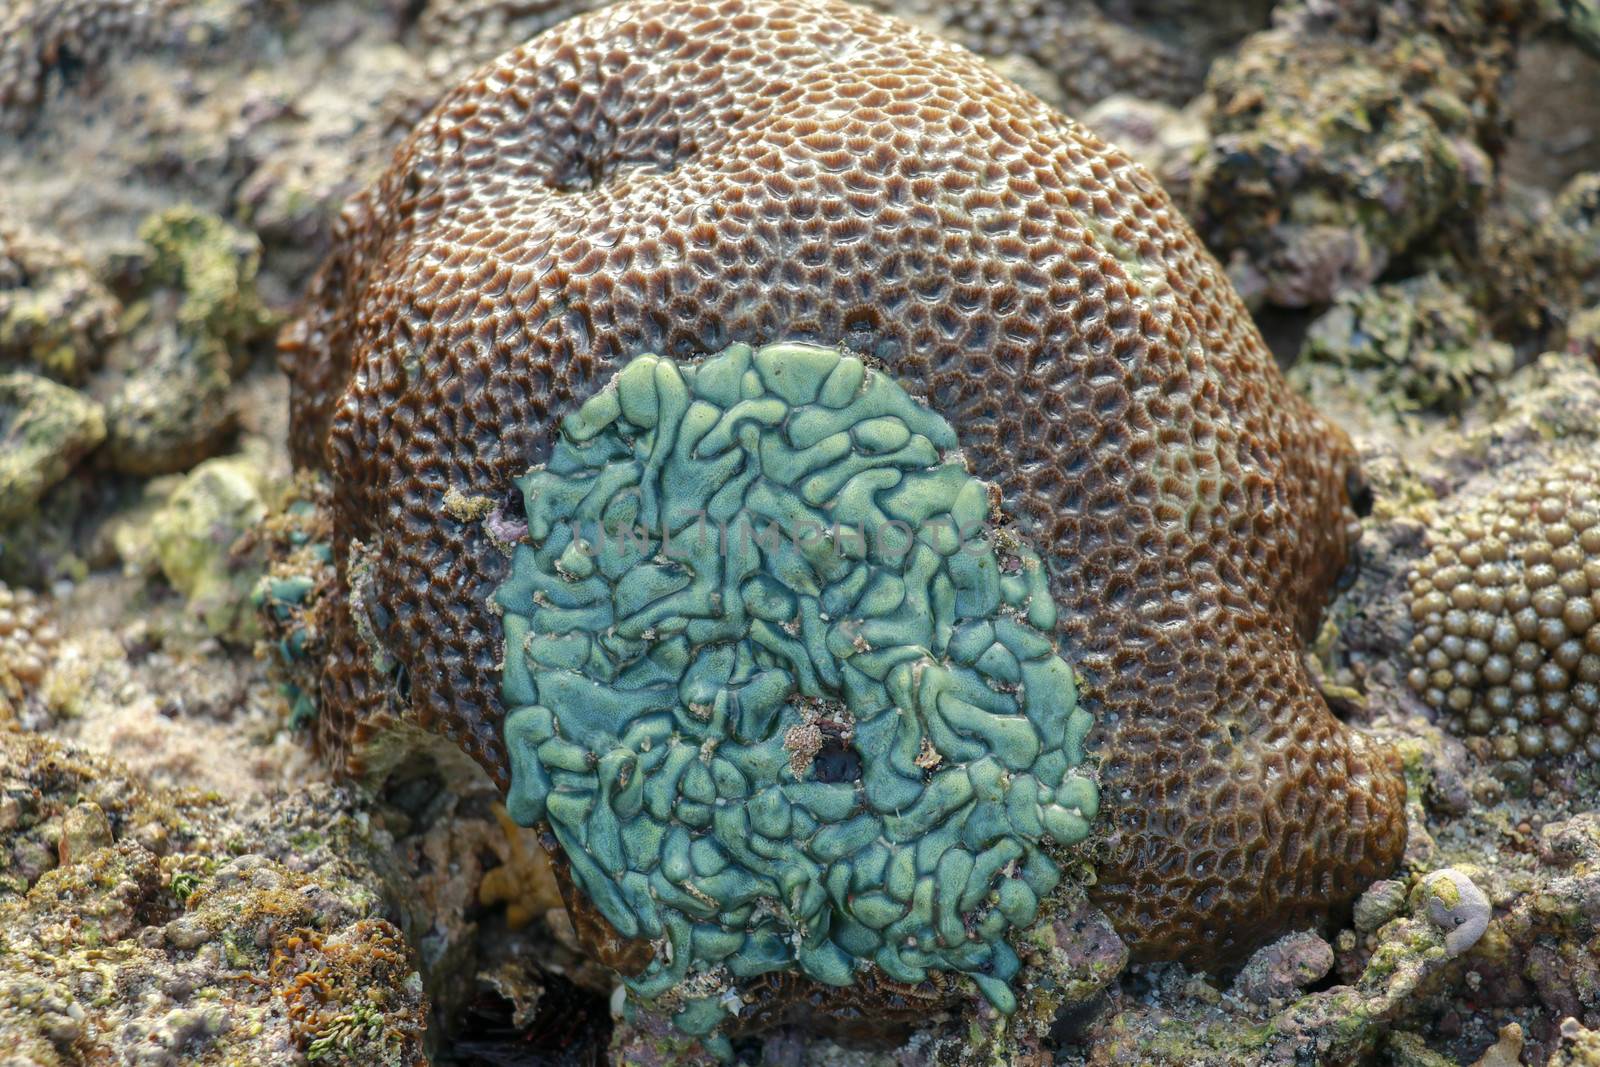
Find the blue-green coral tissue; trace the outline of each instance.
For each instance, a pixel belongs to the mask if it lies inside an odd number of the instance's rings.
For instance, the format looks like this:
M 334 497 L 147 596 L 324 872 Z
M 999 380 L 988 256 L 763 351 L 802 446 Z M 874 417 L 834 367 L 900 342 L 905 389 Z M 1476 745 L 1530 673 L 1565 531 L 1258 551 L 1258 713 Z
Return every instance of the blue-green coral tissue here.
M 693 366 L 641 355 L 565 421 L 548 463 L 520 479 L 530 529 L 495 600 L 503 610 L 511 814 L 525 826 L 547 818 L 580 887 L 621 934 L 656 941 L 655 962 L 629 985 L 643 998 L 682 993 L 681 1028 L 705 1033 L 719 1024 L 731 996 L 702 995 L 763 972 L 796 969 L 820 982 L 846 986 L 869 963 L 897 982 L 921 982 L 931 969 L 966 973 L 1001 1011 L 1012 1011 L 1017 958 L 1004 939 L 1009 928 L 1030 923 L 1060 874 L 1041 842 L 1079 843 L 1098 809 L 1097 785 L 1081 768 L 1090 718 L 1051 639 L 1056 613 L 1038 557 L 1005 530 L 990 530 L 991 488 L 967 472 L 951 425 L 856 357 L 823 347 L 736 345 Z

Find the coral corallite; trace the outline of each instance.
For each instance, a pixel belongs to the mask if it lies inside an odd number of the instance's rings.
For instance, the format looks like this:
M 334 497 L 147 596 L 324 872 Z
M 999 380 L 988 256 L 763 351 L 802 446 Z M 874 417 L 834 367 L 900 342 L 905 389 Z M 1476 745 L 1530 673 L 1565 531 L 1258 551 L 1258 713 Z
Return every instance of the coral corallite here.
M 1415 629 L 1409 683 L 1424 699 L 1473 734 L 1494 734 L 1497 753 L 1504 758 L 1581 755 L 1588 760 L 1600 760 L 1600 491 L 1600 467 L 1590 460 L 1564 462 L 1503 487 L 1442 522 L 1433 532 L 1431 552 L 1410 575 L 1409 606 Z
M 701 961 L 792 967 L 824 982 L 971 972 L 1004 1004 L 1008 926 L 1027 922 L 1084 819 L 1097 857 L 1096 899 L 1143 956 L 1237 963 L 1273 933 L 1319 920 L 1393 865 L 1403 847 L 1402 788 L 1394 755 L 1334 720 L 1298 657 L 1358 528 L 1349 495 L 1359 480 L 1347 440 L 1292 394 L 1223 274 L 1148 174 L 957 47 L 879 15 L 829 0 L 636 0 L 570 21 L 496 60 L 459 86 L 419 125 L 378 184 L 352 203 L 300 320 L 285 336 L 298 460 L 332 475 L 338 583 L 317 604 L 329 651 L 320 690 L 319 744 L 350 766 L 396 721 L 413 722 L 455 743 L 489 769 L 522 819 L 548 818 L 606 925 L 677 937 Z M 771 508 L 845 510 L 1000 516 L 983 566 L 934 554 L 855 569 L 817 547 L 687 564 L 569 554 L 558 525 L 618 492 L 576 502 L 567 491 L 602 468 L 637 482 L 636 502 L 704 500 L 715 485 L 743 487 L 757 458 Z M 625 406 L 640 367 L 682 428 L 742 411 L 728 442 L 693 458 L 652 451 L 646 415 Z M 814 378 L 827 360 L 859 369 L 871 413 Z M 798 872 L 768 895 L 769 843 L 782 841 Z M 1087 713 L 1096 723 L 1082 747 L 1100 782 L 1097 819 L 1075 732 Z M 744 344 L 755 362 L 731 385 L 714 381 Z M 790 371 L 768 377 L 756 354 L 776 345 Z M 678 965 L 660 940 L 642 979 Z M 833 427 L 825 442 L 796 432 L 806 419 Z M 859 618 L 860 648 L 837 626 Z

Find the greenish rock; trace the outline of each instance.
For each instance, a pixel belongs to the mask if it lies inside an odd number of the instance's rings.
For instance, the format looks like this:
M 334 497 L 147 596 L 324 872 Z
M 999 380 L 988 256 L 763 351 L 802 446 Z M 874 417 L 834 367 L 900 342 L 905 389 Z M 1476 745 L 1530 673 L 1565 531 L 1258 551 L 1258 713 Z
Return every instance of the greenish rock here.
M 81 384 L 87 374 L 103 361 L 106 348 L 116 340 L 120 305 L 93 276 L 86 263 L 63 244 L 0 216 L 0 368 L 30 370 L 67 384 Z
M 1369 408 L 1407 418 L 1422 413 L 1455 414 L 1464 410 L 1479 394 L 1511 373 L 1515 356 L 1510 346 L 1493 339 L 1479 315 L 1462 294 L 1431 273 L 1414 278 L 1346 293 L 1311 325 L 1290 379 L 1315 397 L 1330 379 L 1363 396 Z
M 1577 288 L 1576 302 L 1580 305 L 1600 301 L 1600 172 L 1586 172 L 1573 177 L 1555 198 L 1550 216 L 1545 222 L 1543 237 L 1555 250 L 1557 262 Z
M 658 942 L 654 962 L 627 985 L 642 998 L 680 997 L 676 1023 L 690 1033 L 711 1035 L 726 1013 L 731 983 L 771 971 L 797 971 L 823 984 L 848 985 L 869 964 L 897 982 L 920 982 L 932 971 L 965 972 L 1003 1013 L 1016 1004 L 1009 983 L 1019 965 L 1006 933 L 1030 922 L 1061 876 L 1046 847 L 1081 842 L 1098 807 L 1097 785 L 1083 770 L 1090 716 L 1079 704 L 1074 674 L 1050 640 L 1057 616 L 1038 557 L 1009 530 L 991 531 L 991 488 L 967 473 L 952 426 L 856 357 L 829 349 L 783 343 L 756 350 L 739 344 L 692 366 L 640 355 L 566 421 L 548 462 L 519 480 L 530 528 L 494 598 L 505 619 L 505 737 L 513 773 L 507 808 L 523 826 L 548 819 L 578 885 L 622 935 Z
M 1596 366 L 1600 366 L 1600 303 L 1579 312 L 1573 316 L 1568 326 L 1568 346 L 1571 351 L 1588 357 Z
M 244 366 L 247 346 L 266 333 L 272 322 L 254 288 L 260 257 L 259 239 L 195 208 L 182 207 L 150 217 L 141 228 L 140 285 L 123 321 L 129 374 L 107 407 L 112 462 L 120 471 L 143 476 L 184 470 L 217 451 L 234 429 L 237 414 L 229 390 L 235 374 Z
M 148 246 L 151 256 L 146 280 L 152 285 L 180 291 L 183 298 L 175 316 L 188 332 L 208 335 L 233 346 L 246 342 L 272 323 L 254 288 L 260 257 L 259 241 L 246 231 L 232 227 L 218 217 L 192 207 L 178 207 L 151 217 L 141 227 L 139 237 Z
M 105 417 L 99 405 L 77 391 L 29 372 L 0 374 L 0 521 L 26 517 L 48 490 L 66 477 L 79 460 L 106 437 Z
M 259 562 L 236 559 L 231 550 L 241 535 L 255 528 L 268 513 L 263 497 L 264 479 L 257 461 L 241 454 L 205 461 L 188 474 L 150 521 L 150 534 L 161 570 L 171 585 L 185 596 L 192 611 L 212 634 L 239 640 L 252 640 L 261 630 L 251 597 L 263 572 Z
M 1539 0 L 1539 11 L 1549 22 L 1563 30 L 1578 44 L 1596 58 L 1600 58 L 1600 0 Z
M 316 782 L 297 792 L 239 797 L 234 803 L 192 788 L 164 789 L 105 756 L 37 734 L 0 731 L 0 1031 L 7 1044 L 0 1061 L 50 1067 L 107 1063 L 208 1067 L 316 1062 L 354 1067 L 415 1067 L 424 1063 L 427 1009 L 417 957 L 391 917 L 404 918 L 415 905 L 394 865 L 395 843 L 351 794 Z
M 1191 212 L 1197 228 L 1246 296 L 1289 307 L 1315 306 L 1379 278 L 1391 262 L 1421 246 L 1440 230 L 1480 216 L 1495 173 L 1485 144 L 1497 138 L 1496 71 L 1510 71 L 1515 22 L 1482 3 L 1444 4 L 1424 18 L 1405 6 L 1283 3 L 1274 11 L 1274 27 L 1246 40 L 1235 55 L 1218 60 L 1206 81 L 1211 142 L 1194 170 Z

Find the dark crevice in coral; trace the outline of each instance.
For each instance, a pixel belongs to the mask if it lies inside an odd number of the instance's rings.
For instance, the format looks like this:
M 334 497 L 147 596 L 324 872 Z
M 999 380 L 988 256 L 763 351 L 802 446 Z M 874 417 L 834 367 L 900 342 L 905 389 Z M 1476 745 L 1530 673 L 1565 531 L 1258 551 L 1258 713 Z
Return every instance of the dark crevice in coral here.
M 438 1062 L 456 1067 L 598 1067 L 604 1063 L 612 1025 L 606 1000 L 584 990 L 557 974 L 542 974 L 543 989 L 533 1018 L 519 1026 L 514 1021 L 515 1005 L 497 992 L 483 989 L 464 1011 L 459 1037 L 440 1055 Z

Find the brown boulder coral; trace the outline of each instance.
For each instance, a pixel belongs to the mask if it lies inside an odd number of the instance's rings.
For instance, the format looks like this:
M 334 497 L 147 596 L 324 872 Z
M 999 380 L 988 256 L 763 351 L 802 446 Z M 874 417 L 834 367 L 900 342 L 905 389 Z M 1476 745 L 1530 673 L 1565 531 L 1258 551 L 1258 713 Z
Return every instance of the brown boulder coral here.
M 899 397 L 912 424 L 961 439 L 945 456 L 991 484 L 1006 519 L 1038 551 L 1058 613 L 1042 613 L 1097 719 L 1104 837 L 1097 898 L 1144 956 L 1235 963 L 1271 933 L 1318 920 L 1395 862 L 1404 839 L 1396 761 L 1332 718 L 1297 656 L 1358 530 L 1349 492 L 1360 483 L 1346 439 L 1288 391 L 1238 297 L 1154 181 L 1125 158 L 954 46 L 892 19 L 834 2 L 648 0 L 577 18 L 493 62 L 452 92 L 401 148 L 387 175 L 346 210 L 335 249 L 282 348 L 294 386 L 294 453 L 333 478 L 339 584 L 319 606 L 330 643 L 316 737 L 329 755 L 359 767 L 371 742 L 399 723 L 414 723 L 461 746 L 506 787 L 515 774 L 503 735 L 510 670 L 491 597 L 510 586 L 506 543 L 524 541 L 522 476 L 554 455 L 559 423 L 569 450 L 618 416 L 610 399 L 573 414 L 628 365 L 683 388 L 671 365 L 778 341 L 832 346 Z M 845 745 L 862 725 L 831 717 L 808 711 L 819 737 L 810 775 L 865 774 Z M 931 776 L 950 755 L 935 744 L 917 757 Z M 577 580 L 565 554 L 549 580 Z

